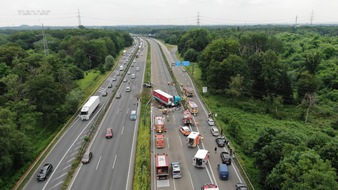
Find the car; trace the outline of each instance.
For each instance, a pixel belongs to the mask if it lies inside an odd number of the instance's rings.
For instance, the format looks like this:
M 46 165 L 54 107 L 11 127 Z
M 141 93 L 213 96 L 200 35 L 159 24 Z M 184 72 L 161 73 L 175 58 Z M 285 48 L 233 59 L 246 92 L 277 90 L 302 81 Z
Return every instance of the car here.
M 143 87 L 148 88 L 152 88 L 152 83 L 148 82 L 147 82 L 143 84 Z
M 210 127 L 210 130 L 213 136 L 219 136 L 219 132 L 217 128 L 215 126 L 211 126 L 213 127 Z
M 129 71 L 126 73 L 129 75 L 132 73 Z
M 248 190 L 248 189 L 246 185 L 242 183 L 238 183 L 236 184 L 235 185 L 235 190 Z
M 137 114 L 136 110 L 132 110 L 130 116 L 130 120 L 135 121 L 137 118 Z
M 188 136 L 191 132 L 190 128 L 186 126 L 180 126 L 179 129 L 181 133 L 185 136 Z
M 201 190 L 213 189 L 214 187 L 214 189 L 218 188 L 217 185 L 209 183 L 208 184 L 204 184 L 201 188 Z
M 119 93 L 116 94 L 116 99 L 120 99 L 121 98 L 121 94 Z
M 117 80 L 115 76 L 114 78 L 113 76 L 112 81 L 116 81 Z
M 125 78 L 124 77 L 123 82 L 127 82 L 127 79 Z
M 215 139 L 216 143 L 218 146 L 219 147 L 224 147 L 226 143 L 226 139 L 223 137 L 219 137 Z
M 105 90 L 102 94 L 103 98 L 104 97 L 108 95 L 108 92 Z
M 89 151 L 86 151 L 82 158 L 82 163 L 85 164 L 89 163 L 93 155 L 91 151 L 87 150 Z
M 126 92 L 130 92 L 131 90 L 131 89 L 128 85 L 126 88 Z
M 228 152 L 224 151 L 225 152 L 221 152 L 220 155 L 221 159 L 223 164 L 231 165 L 231 156 Z
M 133 63 L 136 63 L 136 60 L 133 60 Z
M 132 64 L 131 67 L 134 67 L 134 64 Z
M 105 136 L 108 140 L 109 139 L 113 137 L 113 132 L 112 128 L 107 128 L 106 131 Z
M 50 174 L 53 170 L 53 168 L 52 164 L 48 163 L 46 163 L 46 165 L 45 163 L 39 171 L 37 175 L 37 180 L 39 181 L 43 181 L 47 179 Z
M 139 67 L 136 67 L 136 71 L 139 71 L 140 70 Z
M 112 83 L 109 83 L 108 86 L 108 88 L 112 88 Z
M 175 179 L 181 178 L 181 169 L 180 164 L 181 166 L 180 162 L 172 162 L 171 165 L 172 177 Z
M 208 118 L 207 121 L 208 125 L 210 126 L 214 126 L 215 124 L 213 119 L 212 118 Z
M 117 76 L 120 76 L 120 73 L 118 71 Z

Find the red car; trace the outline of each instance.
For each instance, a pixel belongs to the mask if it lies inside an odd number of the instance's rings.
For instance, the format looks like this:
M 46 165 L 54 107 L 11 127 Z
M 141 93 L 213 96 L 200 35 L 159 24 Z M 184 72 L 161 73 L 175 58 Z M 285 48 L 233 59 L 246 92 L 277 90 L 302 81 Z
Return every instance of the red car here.
M 106 132 L 105 137 L 108 139 L 113 137 L 113 133 L 112 128 L 107 128 Z

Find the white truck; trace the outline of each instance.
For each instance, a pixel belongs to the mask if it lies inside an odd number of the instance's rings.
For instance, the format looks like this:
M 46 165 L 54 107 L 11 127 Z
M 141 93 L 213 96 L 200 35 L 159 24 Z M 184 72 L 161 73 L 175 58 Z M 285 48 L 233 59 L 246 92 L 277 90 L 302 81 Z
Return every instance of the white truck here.
M 209 156 L 209 151 L 204 149 L 199 149 L 195 155 L 193 159 L 193 165 L 196 167 L 206 167 L 207 162 L 208 164 Z
M 90 117 L 92 113 L 93 113 L 100 103 L 100 97 L 98 96 L 91 96 L 87 102 L 86 102 L 82 108 L 79 116 L 81 120 L 89 120 Z

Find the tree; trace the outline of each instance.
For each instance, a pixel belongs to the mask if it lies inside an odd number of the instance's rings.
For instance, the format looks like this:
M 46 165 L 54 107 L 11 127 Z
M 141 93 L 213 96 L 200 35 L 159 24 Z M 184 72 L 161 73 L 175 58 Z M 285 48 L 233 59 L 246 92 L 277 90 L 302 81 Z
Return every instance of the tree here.
M 291 190 L 302 189 L 325 190 L 338 189 L 338 183 L 336 182 L 337 176 L 333 169 L 328 161 L 323 161 L 318 154 L 313 151 L 309 150 L 309 151 L 300 152 L 294 151 L 290 156 L 286 157 L 273 169 L 271 173 L 267 178 L 267 189 L 275 190 Z
M 184 55 L 184 59 L 188 61 L 195 62 L 197 61 L 197 58 L 199 54 L 197 51 L 191 48 L 189 49 L 188 49 Z
M 226 94 L 231 95 L 229 96 L 234 96 L 236 98 L 240 97 L 242 94 L 244 86 L 243 85 L 244 77 L 239 74 L 235 75 L 237 76 L 232 76 L 230 81 L 229 83 L 229 87 L 230 88 L 226 89 Z
M 321 60 L 321 56 L 320 53 L 316 52 L 312 52 L 310 53 L 305 55 L 305 60 L 304 65 L 306 69 L 310 74 L 315 75 L 316 72 L 319 64 L 320 64 Z
M 197 52 L 201 52 L 209 43 L 210 42 L 209 31 L 205 29 L 195 29 L 189 31 L 182 36 L 178 45 L 178 51 L 182 54 L 180 55 L 184 55 L 187 50 L 191 48 L 197 51 Z
M 115 60 L 114 60 L 113 56 L 109 55 L 107 56 L 106 56 L 105 60 L 104 69 L 107 71 L 111 70 L 114 65 Z

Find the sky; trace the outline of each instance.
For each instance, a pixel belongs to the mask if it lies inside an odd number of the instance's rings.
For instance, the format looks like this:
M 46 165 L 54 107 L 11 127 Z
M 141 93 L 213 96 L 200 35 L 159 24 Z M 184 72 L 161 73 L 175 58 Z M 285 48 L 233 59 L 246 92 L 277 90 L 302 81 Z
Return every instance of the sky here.
M 264 24 L 295 24 L 297 19 L 297 24 L 334 24 L 338 24 L 338 0 L 1 0 L 0 11 L 0 27 L 5 26 L 35 25 L 56 26 L 78 26 L 79 22 L 78 15 L 80 15 L 80 23 L 85 26 L 98 26 L 107 25 L 111 26 L 122 25 L 197 25 L 199 20 L 199 25 L 241 25 Z

